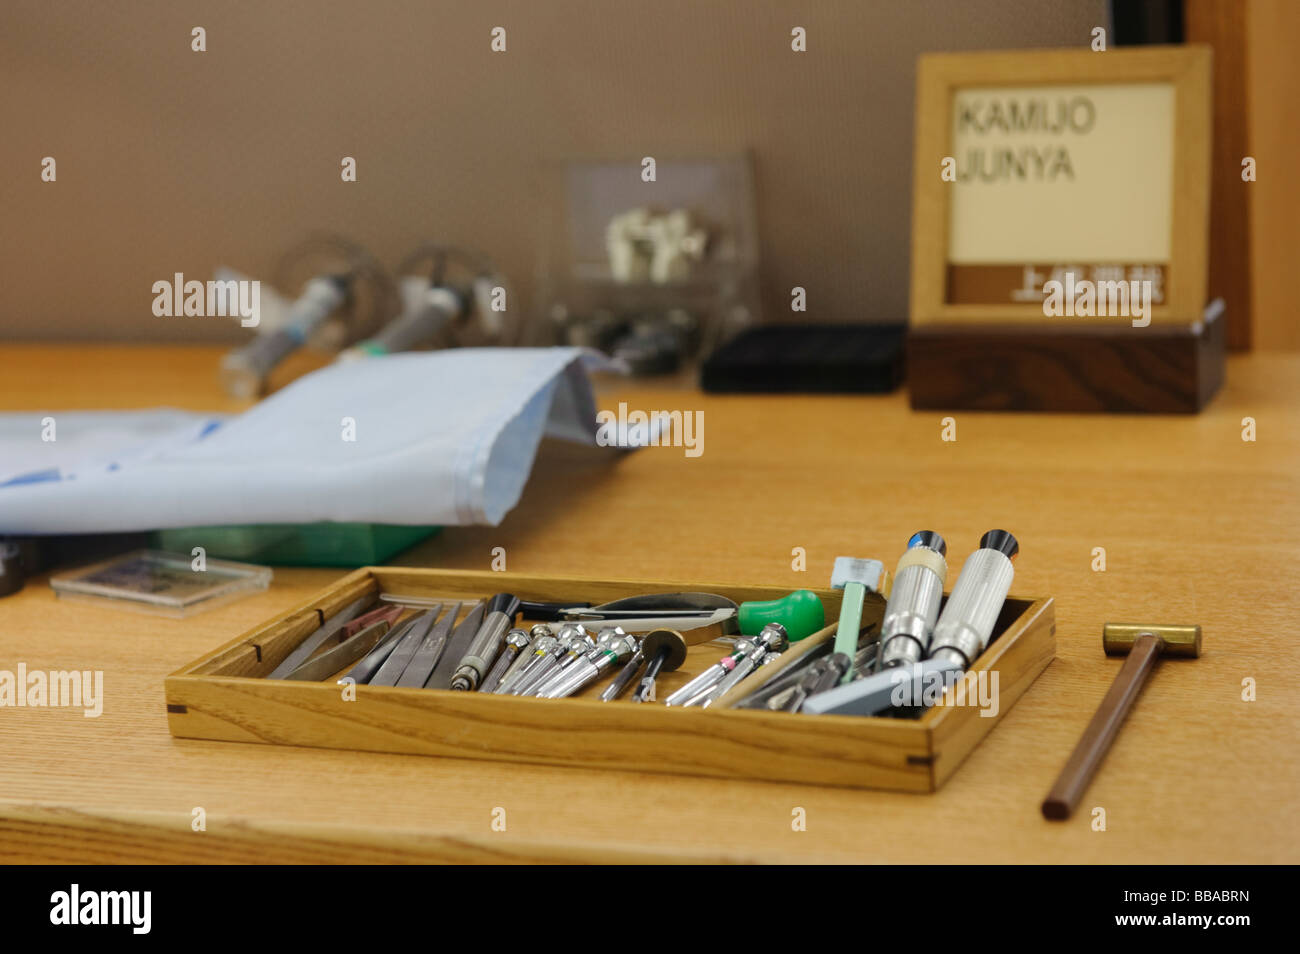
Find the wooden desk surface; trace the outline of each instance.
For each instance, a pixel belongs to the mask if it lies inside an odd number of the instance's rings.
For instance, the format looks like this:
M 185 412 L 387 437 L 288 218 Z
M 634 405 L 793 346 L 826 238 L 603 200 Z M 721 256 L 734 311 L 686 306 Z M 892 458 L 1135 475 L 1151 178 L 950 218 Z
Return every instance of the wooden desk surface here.
M 142 861 L 671 860 L 893 862 L 1298 862 L 1300 851 L 1294 811 L 1300 796 L 1297 598 L 1300 582 L 1300 356 L 1246 356 L 1230 360 L 1228 385 L 1203 415 L 1186 418 L 957 414 L 957 442 L 940 440 L 940 414 L 910 412 L 903 397 L 707 397 L 688 390 L 621 383 L 600 404 L 705 411 L 704 454 L 692 460 L 673 448 L 648 449 L 616 459 L 548 445 L 521 504 L 499 528 L 450 529 L 394 562 L 487 569 L 493 547 L 505 546 L 510 570 L 628 577 L 730 580 L 796 585 L 825 582 L 836 554 L 878 556 L 891 568 L 910 532 L 928 526 L 945 533 L 955 563 L 994 525 L 1014 530 L 1022 543 L 1013 592 L 1056 597 L 1059 656 L 939 793 L 913 795 L 171 739 L 165 719 L 162 678 L 182 664 L 314 592 L 339 572 L 280 569 L 270 591 L 186 621 L 161 620 L 56 601 L 42 579 L 0 603 L 0 668 L 104 669 L 106 702 L 98 720 L 69 709 L 6 708 L 0 717 L 0 861 Z M 216 389 L 214 348 L 0 347 L 0 409 L 33 411 L 102 407 L 232 408 Z M 1037 806 L 1121 662 L 1101 655 L 1100 630 L 1106 620 L 1193 622 L 1204 626 L 1204 657 L 1160 664 L 1075 818 L 1064 824 L 1044 822 Z M 806 548 L 807 573 L 790 569 L 794 547 Z M 1258 441 L 1242 442 L 1242 418 L 1257 421 Z M 1106 809 L 1106 832 L 1092 831 L 1093 806 Z M 206 810 L 206 832 L 190 831 L 195 806 Z M 506 808 L 507 831 L 490 828 L 496 807 Z M 807 812 L 807 831 L 791 830 L 796 806 Z M 1257 702 L 1241 700 L 1245 679 L 1255 679 Z M 1106 572 L 1092 570 L 1096 547 L 1106 548 Z

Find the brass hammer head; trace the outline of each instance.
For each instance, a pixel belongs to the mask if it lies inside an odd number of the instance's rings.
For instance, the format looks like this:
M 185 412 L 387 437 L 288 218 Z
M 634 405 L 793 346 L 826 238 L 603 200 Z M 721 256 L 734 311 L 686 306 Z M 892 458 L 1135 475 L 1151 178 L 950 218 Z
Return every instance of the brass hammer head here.
M 1129 652 L 1140 635 L 1146 633 L 1154 635 L 1162 641 L 1161 656 L 1199 657 L 1201 650 L 1201 627 L 1197 625 L 1105 623 L 1103 631 L 1103 647 L 1106 655 L 1123 655 Z

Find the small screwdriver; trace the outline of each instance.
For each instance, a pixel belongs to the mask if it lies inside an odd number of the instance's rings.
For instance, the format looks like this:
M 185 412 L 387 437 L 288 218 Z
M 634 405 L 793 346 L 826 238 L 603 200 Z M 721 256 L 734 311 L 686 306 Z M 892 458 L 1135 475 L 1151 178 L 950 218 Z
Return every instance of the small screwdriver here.
M 547 690 L 538 695 L 549 698 L 562 698 L 572 695 L 596 679 L 609 667 L 627 660 L 636 650 L 636 642 L 631 636 L 607 630 L 610 635 L 604 639 L 603 645 L 567 668 L 564 675 Z
M 742 660 L 756 650 L 758 644 L 752 639 L 743 636 L 735 642 L 732 652 L 706 669 L 666 699 L 665 704 L 669 706 L 689 706 L 705 695 L 733 669 Z
M 550 678 L 574 644 L 590 640 L 585 627 L 580 624 L 565 624 L 561 626 L 554 652 L 549 653 L 527 672 L 522 674 L 509 691 L 510 695 L 531 696 Z
M 514 662 L 529 645 L 530 641 L 529 633 L 521 629 L 512 629 L 507 633 L 502 650 L 492 668 L 479 687 L 478 691 L 491 693 L 502 681 L 507 671 Z
M 529 651 L 521 651 L 515 658 L 496 687 L 490 691 L 500 695 L 504 690 L 509 688 L 517 676 L 533 657 Z M 543 637 L 550 637 L 554 635 L 550 626 L 544 623 L 539 623 L 530 628 L 529 635 L 529 648 L 535 648 L 538 640 Z
M 550 635 L 543 635 L 534 639 L 531 644 L 531 652 L 520 656 L 526 658 L 523 666 L 516 671 L 514 675 L 508 678 L 495 690 L 495 694 L 513 695 L 517 694 L 516 689 L 522 686 L 525 680 L 530 678 L 535 670 L 545 660 L 552 657 L 559 649 L 559 642 L 557 637 Z
M 788 639 L 784 627 L 779 623 L 768 623 L 755 639 L 756 645 L 755 651 L 737 663 L 730 673 L 725 676 L 708 694 L 700 703 L 701 707 L 707 708 L 750 674 L 769 653 L 778 654 L 788 646 Z
M 560 657 L 557 665 L 553 667 L 543 680 L 533 683 L 529 695 L 544 697 L 564 676 L 565 672 L 579 660 L 602 645 L 614 636 L 623 634 L 622 628 L 608 628 L 600 631 L 594 640 L 585 630 L 579 635 L 570 635 L 565 651 Z
M 601 692 L 600 700 L 606 702 L 616 700 L 626 689 L 645 663 L 645 655 L 642 643 L 638 643 L 637 648 L 624 667 L 610 684 Z

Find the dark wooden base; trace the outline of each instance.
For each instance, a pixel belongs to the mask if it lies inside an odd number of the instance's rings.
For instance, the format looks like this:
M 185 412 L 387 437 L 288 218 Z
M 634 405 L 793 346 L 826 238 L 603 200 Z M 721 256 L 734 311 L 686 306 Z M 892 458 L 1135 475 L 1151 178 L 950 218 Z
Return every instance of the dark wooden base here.
M 1224 377 L 1224 322 L 1221 312 L 1193 327 L 1121 326 L 1108 329 L 1080 327 L 1046 330 L 1022 326 L 919 326 L 909 332 L 907 348 L 907 380 L 913 409 L 1085 412 L 1193 413 L 1202 409 L 1219 389 Z

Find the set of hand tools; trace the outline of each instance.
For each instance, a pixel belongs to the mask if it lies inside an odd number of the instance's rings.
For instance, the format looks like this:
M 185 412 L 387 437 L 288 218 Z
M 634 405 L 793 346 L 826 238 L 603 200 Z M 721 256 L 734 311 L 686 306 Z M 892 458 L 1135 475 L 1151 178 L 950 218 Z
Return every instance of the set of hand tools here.
M 386 593 L 357 599 L 327 618 L 269 673 L 270 678 L 321 681 L 331 677 L 365 684 L 555 698 L 570 696 L 608 674 L 616 676 L 600 697 L 608 702 L 618 698 L 640 677 L 630 697 L 637 702 L 654 701 L 657 677 L 684 664 L 689 647 L 721 639 L 731 651 L 669 700 L 672 705 L 708 705 L 759 666 L 775 657 L 791 640 L 804 638 L 824 628 L 822 600 L 809 590 L 799 590 L 775 600 L 738 603 L 716 594 L 696 592 L 652 593 L 601 604 L 524 601 L 506 592 L 467 606 L 461 601 Z M 514 626 L 519 619 L 539 620 L 527 630 Z
M 831 638 L 820 597 L 804 589 L 777 599 L 739 603 L 715 594 L 698 592 L 650 593 L 601 604 L 525 601 L 510 593 L 498 593 L 481 602 L 384 593 L 358 599 L 324 620 L 268 675 L 272 678 L 322 681 L 331 678 L 373 685 L 438 689 L 543 698 L 566 698 L 609 678 L 598 698 L 607 702 L 626 697 L 635 703 L 655 702 L 658 678 L 686 663 L 689 647 L 723 641 L 727 652 L 664 698 L 668 707 L 735 707 L 809 713 L 876 714 L 893 707 L 899 681 L 966 670 L 985 648 L 993 634 L 1012 579 L 1018 544 L 1010 532 L 991 530 L 967 560 L 948 600 L 944 601 L 946 543 L 932 530 L 913 534 L 899 563 L 882 621 L 862 622 L 865 594 L 879 592 L 887 575 L 878 560 L 837 558 L 830 582 L 844 593 L 838 627 Z
M 921 700 L 925 681 L 938 677 L 950 683 L 973 664 L 992 638 L 1013 578 L 1013 561 L 1019 549 L 1015 536 L 1003 530 L 990 530 L 982 536 L 979 548 L 968 557 L 946 603 L 942 592 L 947 575 L 946 544 L 942 536 L 929 530 L 914 533 L 897 565 L 879 633 L 863 633 L 860 626 L 861 596 L 850 596 L 854 588 L 871 587 L 882 569 L 876 561 L 837 558 L 831 584 L 846 591 L 835 643 L 819 645 L 773 675 L 761 688 L 734 704 L 740 707 L 823 714 L 872 715 L 899 710 L 898 699 Z M 910 692 L 899 692 L 901 684 L 911 681 Z

